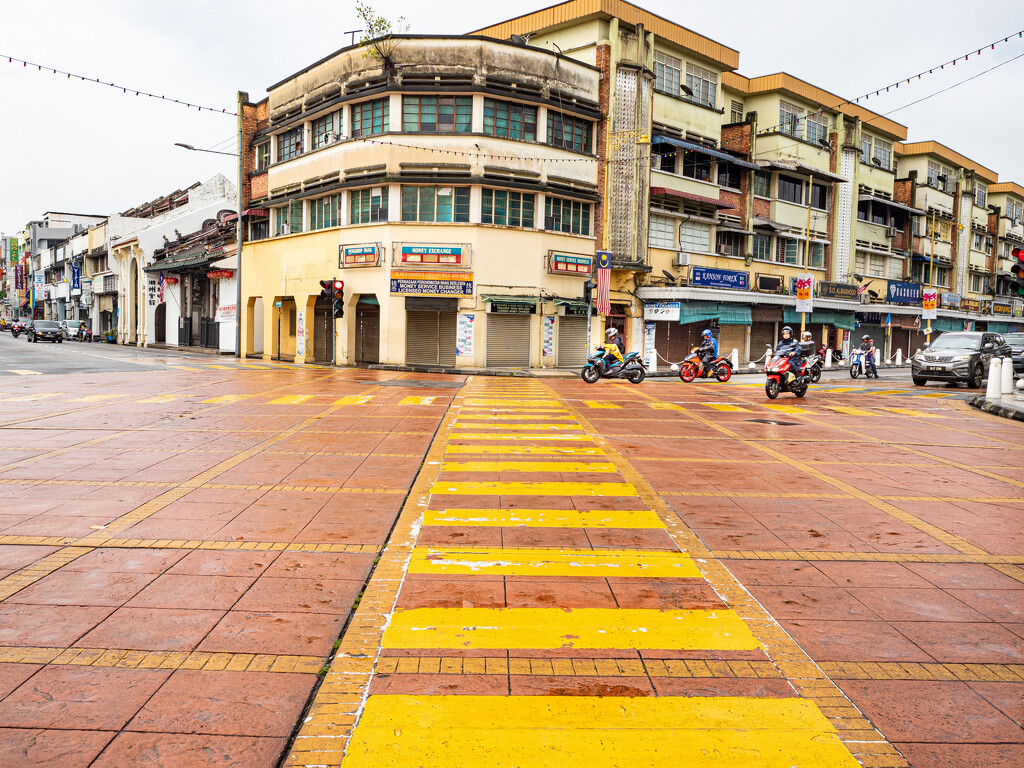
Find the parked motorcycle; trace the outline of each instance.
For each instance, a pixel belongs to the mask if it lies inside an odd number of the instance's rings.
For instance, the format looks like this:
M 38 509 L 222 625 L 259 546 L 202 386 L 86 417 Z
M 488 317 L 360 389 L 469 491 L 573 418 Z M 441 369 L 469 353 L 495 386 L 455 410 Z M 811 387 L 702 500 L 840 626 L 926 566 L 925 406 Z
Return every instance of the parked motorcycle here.
M 816 383 L 820 380 L 824 363 L 824 355 L 821 347 L 818 351 L 813 353 L 806 359 L 807 371 L 811 383 Z
M 809 379 L 806 359 L 798 369 L 795 366 L 796 356 L 771 356 L 765 367 L 766 378 L 765 391 L 769 399 L 776 399 L 781 392 L 791 392 L 801 398 L 805 396 L 809 385 Z
M 635 384 L 641 383 L 646 375 L 646 366 L 636 351 L 625 355 L 621 363 L 617 361 L 609 365 L 606 358 L 606 352 L 609 345 L 604 349 L 596 350 L 589 358 L 581 373 L 581 377 L 585 382 L 593 384 L 602 378 L 624 378 Z
M 730 379 L 733 372 L 731 360 L 723 356 L 715 357 L 706 367 L 698 352 L 699 348 L 695 347 L 691 351 L 690 355 L 684 360 L 679 369 L 679 375 L 681 380 L 688 383 L 699 377 L 709 377 L 713 375 L 719 382 L 726 382 Z
M 867 354 L 862 350 L 857 349 L 852 352 L 850 358 L 850 376 L 855 379 L 863 373 L 867 379 L 878 374 L 873 374 L 871 368 L 868 363 Z

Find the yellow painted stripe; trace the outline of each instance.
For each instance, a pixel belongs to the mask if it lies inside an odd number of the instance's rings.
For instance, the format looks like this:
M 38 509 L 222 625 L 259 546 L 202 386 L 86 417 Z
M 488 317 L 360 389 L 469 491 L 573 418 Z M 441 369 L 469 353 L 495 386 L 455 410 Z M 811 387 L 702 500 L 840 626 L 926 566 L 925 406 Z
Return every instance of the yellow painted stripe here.
M 211 398 L 201 401 L 201 404 L 227 404 L 239 402 L 247 399 L 251 397 L 251 395 L 236 394 L 229 394 Z
M 544 424 L 490 424 L 485 422 L 473 421 L 468 421 L 465 419 L 458 419 L 455 424 L 455 428 L 472 429 L 485 429 L 506 430 L 511 429 L 545 431 L 553 430 L 582 431 L 583 427 L 575 423 L 556 424 L 558 423 Z
M 448 444 L 446 452 L 452 454 L 472 454 L 527 455 L 580 455 L 601 456 L 605 453 L 597 447 L 567 446 L 558 445 L 548 446 L 529 445 L 523 446 L 458 445 Z
M 484 462 L 445 462 L 440 469 L 446 472 L 562 472 L 577 473 L 615 473 L 618 469 L 611 463 L 596 463 L 541 461 L 486 461 Z
M 203 369 L 195 367 L 182 365 L 169 365 L 168 368 L 173 368 L 178 370 L 191 371 L 202 371 Z
M 823 406 L 830 410 L 849 415 L 862 416 L 869 416 L 876 415 L 871 412 L 859 408 L 844 406 Z
M 553 419 L 572 420 L 572 417 L 566 412 L 562 412 L 566 415 L 557 415 L 554 413 L 545 413 L 534 415 L 524 415 L 523 413 L 507 414 L 484 414 L 466 413 L 464 409 L 461 422 L 480 421 L 532 420 Z
M 517 549 L 418 547 L 413 550 L 409 566 L 409 573 L 427 574 L 595 577 L 701 578 L 700 572 L 690 557 L 680 552 L 576 549 Z
M 16 396 L 6 397 L 0 398 L 0 402 L 17 402 L 36 401 L 60 395 L 64 395 L 67 393 L 61 392 L 56 392 L 52 393 L 34 393 Z
M 589 400 L 587 401 L 583 401 L 586 406 L 593 409 L 619 409 L 622 407 L 613 403 Z
M 464 768 L 562 768 L 567 765 L 606 768 L 623 765 L 622 756 L 629 755 L 629 763 L 650 768 L 681 766 L 688 768 L 717 768 L 724 766 L 855 768 L 859 765 L 815 703 L 804 699 L 725 697 L 672 697 L 402 696 L 371 696 L 346 751 L 346 768 L 379 766 L 383 754 L 392 768 L 418 768 L 425 765 L 458 765 Z
M 798 415 L 799 414 L 808 414 L 813 412 L 796 406 L 775 404 L 764 404 L 763 407 L 782 413 Z
M 236 370 L 236 366 L 229 366 L 213 364 L 207 364 L 203 366 L 206 368 L 222 370 Z
M 945 398 L 954 397 L 957 395 L 955 393 L 945 392 L 927 392 L 929 393 L 911 395 L 912 397 L 921 398 Z
M 185 397 L 185 394 L 169 394 L 165 395 L 160 395 L 138 401 L 142 403 L 164 403 L 173 401 Z
M 649 402 L 648 405 L 651 408 L 657 410 L 684 410 L 681 406 L 673 403 L 659 402 Z
M 534 509 L 459 509 L 450 508 L 445 510 L 425 510 L 423 524 L 429 526 L 453 526 L 470 525 L 482 527 L 536 527 L 593 528 L 664 529 L 665 525 L 653 510 L 556 510 Z
M 533 434 L 529 433 L 507 434 L 477 433 L 467 433 L 451 432 L 451 439 L 486 440 L 542 440 L 546 441 L 555 440 L 593 442 L 593 438 L 585 435 L 573 434 Z
M 97 394 L 71 399 L 70 402 L 98 402 L 121 398 L 126 397 L 126 394 L 116 394 L 112 393 L 110 394 Z
M 418 608 L 395 612 L 382 640 L 383 648 L 478 649 L 554 649 L 558 648 L 597 649 L 751 650 L 762 647 L 735 611 L 727 610 L 582 609 L 510 608 Z
M 569 412 L 562 408 L 518 408 L 514 409 L 510 408 L 494 407 L 470 407 L 462 406 L 461 413 L 466 415 L 483 414 L 506 414 L 513 417 L 517 417 L 523 414 L 550 414 L 552 418 L 562 418 L 562 415 Z M 541 416 L 531 416 L 527 418 L 541 418 Z
M 839 388 L 832 388 L 822 389 L 821 391 L 829 393 L 863 392 L 865 392 L 865 387 L 841 387 Z
M 370 695 L 344 755 L 345 768 L 415 768 L 456 765 L 462 768 L 562 768 L 578 766 L 597 768 L 632 765 L 648 768 L 722 768 L 729 766 L 780 768 L 803 766 L 818 768 L 858 768 L 860 764 L 840 741 L 836 730 L 814 702 L 805 699 L 729 697 L 433 696 Z
M 38 371 L 23 369 L 6 369 L 6 372 L 13 373 L 24 376 L 29 375 L 42 375 L 42 373 Z
M 716 403 L 702 403 L 700 404 L 723 412 L 742 412 L 747 413 L 751 412 L 750 410 L 734 404 Z
M 886 407 L 881 409 L 883 410 L 901 415 L 916 417 L 931 418 L 944 418 L 939 415 L 916 410 L 904 408 L 898 408 Z
M 430 491 L 435 494 L 478 495 L 541 495 L 564 496 L 638 496 L 635 486 L 628 483 L 545 482 L 453 481 L 436 481 Z
M 407 405 L 411 406 L 424 405 L 432 405 L 437 398 L 436 396 L 411 396 L 402 399 L 397 405 Z
M 313 398 L 313 395 L 288 395 L 269 401 L 269 405 L 289 405 L 300 404 Z
M 516 399 L 479 399 L 475 400 L 467 400 L 466 405 L 484 406 L 525 407 L 557 406 L 558 402 L 554 400 L 538 400 Z
M 876 390 L 868 389 L 864 390 L 864 394 L 879 395 L 884 395 L 907 394 L 915 390 L 900 389 Z
M 333 405 L 361 405 L 369 403 L 373 399 L 374 395 L 349 395 L 351 396 L 346 396 L 334 401 Z

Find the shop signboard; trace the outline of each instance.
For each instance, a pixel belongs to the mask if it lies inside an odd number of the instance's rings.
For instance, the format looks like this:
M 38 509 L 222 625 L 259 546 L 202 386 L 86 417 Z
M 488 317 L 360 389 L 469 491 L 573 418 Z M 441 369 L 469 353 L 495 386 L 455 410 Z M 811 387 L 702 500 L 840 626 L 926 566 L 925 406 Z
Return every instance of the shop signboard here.
M 395 294 L 442 297 L 472 298 L 473 294 L 473 277 L 471 273 L 430 272 L 423 271 L 392 271 L 390 282 L 390 293 Z
M 679 322 L 681 310 L 681 302 L 677 301 L 657 301 L 644 303 L 644 321 L 664 321 Z
M 562 307 L 564 317 L 565 316 L 587 316 L 589 313 L 589 307 L 584 304 L 567 304 Z
M 895 281 L 888 281 L 887 285 L 886 302 L 892 304 L 896 304 L 917 305 L 921 303 L 921 285 L 916 283 L 911 283 Z
M 495 314 L 536 314 L 537 307 L 536 303 L 531 303 L 519 301 L 505 301 L 492 299 L 488 304 L 488 312 Z
M 1012 306 L 1008 303 L 992 302 L 992 315 L 1012 316 Z
M 339 268 L 375 267 L 380 265 L 382 258 L 382 249 L 379 243 L 339 245 Z
M 594 257 L 583 254 L 550 252 L 549 273 L 560 275 L 573 275 L 587 277 L 592 273 Z
M 215 316 L 215 321 L 219 323 L 224 322 L 234 322 L 236 313 L 236 307 L 235 303 L 230 305 L 224 305 L 217 308 Z
M 941 306 L 944 308 L 951 309 L 960 309 L 961 305 L 961 297 L 959 293 L 945 292 L 940 293 Z
M 759 274 L 756 277 L 756 291 L 781 294 L 784 290 L 784 280 L 783 276 Z
M 852 301 L 859 302 L 858 285 L 824 281 L 818 283 L 818 290 L 817 294 L 819 298 Z
M 969 312 L 981 312 L 981 300 L 962 298 L 960 302 L 960 309 Z
M 927 320 L 933 320 L 937 318 L 938 292 L 933 288 L 924 288 L 922 292 L 922 319 Z
M 425 244 L 411 243 L 394 243 L 394 267 L 438 267 L 450 269 L 468 268 L 470 264 L 471 246 L 467 244 L 443 244 L 429 243 Z
M 695 266 L 690 269 L 690 285 L 699 287 L 720 288 L 747 291 L 749 273 L 740 271 L 717 269 Z
M 1014 300 L 1012 304 L 1012 317 L 1019 317 L 1024 316 L 1024 301 Z

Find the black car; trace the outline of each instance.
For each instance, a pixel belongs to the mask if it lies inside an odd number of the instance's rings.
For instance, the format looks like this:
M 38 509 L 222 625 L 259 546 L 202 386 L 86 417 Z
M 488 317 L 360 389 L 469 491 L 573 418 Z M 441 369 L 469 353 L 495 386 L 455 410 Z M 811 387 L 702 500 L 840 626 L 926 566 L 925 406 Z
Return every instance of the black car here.
M 1005 334 L 1003 337 L 1006 342 L 1011 347 L 1014 373 L 1018 376 L 1024 377 L 1024 332 Z
M 911 357 L 912 379 L 915 385 L 921 386 L 932 380 L 952 382 L 966 382 L 970 388 L 979 388 L 987 375 L 990 361 L 995 357 L 1004 356 L 1010 353 L 1010 347 L 1000 334 L 987 332 L 948 332 L 942 334 L 928 347 Z
M 62 343 L 63 339 L 63 333 L 60 325 L 57 321 L 47 320 L 31 320 L 26 329 L 27 337 L 28 342 L 36 343 L 40 340 L 49 341 L 56 343 Z

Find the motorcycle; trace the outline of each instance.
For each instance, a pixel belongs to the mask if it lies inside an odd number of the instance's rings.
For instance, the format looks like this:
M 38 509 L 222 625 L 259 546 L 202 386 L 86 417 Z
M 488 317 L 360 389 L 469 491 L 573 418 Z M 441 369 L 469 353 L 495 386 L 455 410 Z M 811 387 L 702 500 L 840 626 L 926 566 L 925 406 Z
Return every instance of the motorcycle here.
M 798 370 L 793 370 L 794 360 L 799 359 L 795 356 L 784 355 L 771 357 L 765 367 L 766 380 L 765 387 L 766 394 L 769 399 L 776 399 L 781 392 L 793 392 L 797 397 L 802 398 L 806 395 L 809 383 L 809 379 L 806 360 Z
M 852 352 L 850 358 L 850 374 L 851 378 L 856 379 L 862 372 L 866 378 L 877 377 L 877 373 L 873 373 L 867 361 L 868 355 L 862 350 L 857 349 Z
M 611 345 L 606 345 L 604 349 L 596 350 L 589 358 L 581 373 L 581 378 L 587 383 L 595 383 L 601 378 L 624 378 L 634 384 L 642 383 L 646 375 L 646 367 L 638 352 L 633 352 L 624 356 L 622 362 L 615 362 L 609 366 L 606 357 L 606 353 Z
M 75 340 L 79 342 L 92 342 L 91 334 L 84 325 L 78 327 L 78 329 L 75 334 Z
M 811 383 L 816 383 L 820 381 L 821 376 L 824 363 L 824 353 L 821 351 L 825 348 L 823 347 L 812 354 L 806 359 L 808 375 Z
M 679 369 L 679 375 L 681 380 L 688 383 L 699 377 L 708 377 L 713 375 L 719 382 L 727 382 L 731 377 L 733 371 L 730 359 L 723 356 L 715 357 L 706 367 L 698 352 L 699 348 L 695 347 L 691 351 L 690 355 L 684 360 Z

